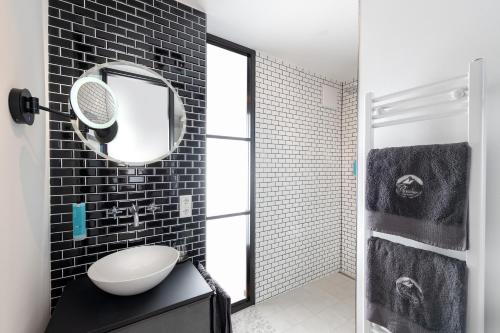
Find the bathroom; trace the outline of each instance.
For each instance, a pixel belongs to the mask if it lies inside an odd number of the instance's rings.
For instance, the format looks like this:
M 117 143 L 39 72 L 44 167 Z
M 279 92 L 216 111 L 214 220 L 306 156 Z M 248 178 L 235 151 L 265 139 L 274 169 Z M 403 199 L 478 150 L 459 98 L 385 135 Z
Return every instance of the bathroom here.
M 369 302 L 375 287 L 373 277 L 383 270 L 374 266 L 374 238 L 400 244 L 411 253 L 436 252 L 466 266 L 468 283 L 452 295 L 461 315 L 428 332 L 497 332 L 500 328 L 500 295 L 495 283 L 498 275 L 499 198 L 500 135 L 494 126 L 500 119 L 500 47 L 495 42 L 500 25 L 496 15 L 500 7 L 495 1 L 350 1 L 132 0 L 3 0 L 0 5 L 0 38 L 4 47 L 0 60 L 5 64 L 0 84 L 3 103 L 1 125 L 1 167 L 4 183 L 0 196 L 6 213 L 2 224 L 0 332 L 419 332 L 421 322 L 390 316 Z M 456 231 L 461 244 L 444 244 L 440 231 L 420 239 L 385 230 L 384 220 L 374 227 L 369 210 L 373 181 L 368 156 L 379 148 L 465 142 L 472 148 L 469 183 L 464 195 L 469 204 L 453 206 L 468 214 L 468 229 Z M 410 103 L 445 92 L 444 99 L 432 103 L 441 118 L 427 115 L 425 120 L 383 128 L 380 124 L 400 97 Z M 106 125 L 97 126 L 95 107 L 85 108 L 85 83 L 106 92 Z M 443 110 L 449 104 L 465 112 L 451 119 Z M 415 290 L 421 288 L 411 278 L 396 286 Z M 420 196 L 420 190 L 404 188 L 406 197 Z M 160 109 L 156 103 L 168 104 L 168 111 Z M 124 89 L 125 81 L 137 84 Z M 457 295 L 468 287 L 467 296 Z M 396 256 L 399 247 L 388 251 Z

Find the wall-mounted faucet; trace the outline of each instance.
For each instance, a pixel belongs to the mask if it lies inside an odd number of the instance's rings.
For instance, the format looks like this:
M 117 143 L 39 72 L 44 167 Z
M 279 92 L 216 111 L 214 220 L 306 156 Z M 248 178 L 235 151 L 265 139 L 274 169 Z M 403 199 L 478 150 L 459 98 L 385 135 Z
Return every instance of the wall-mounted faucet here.
M 132 205 L 129 209 L 130 214 L 133 214 L 134 220 L 134 224 L 133 222 L 134 227 L 138 227 L 140 223 L 139 221 L 139 217 L 138 212 L 139 212 L 139 208 L 136 204 L 132 204 Z
M 135 227 L 139 227 L 140 223 L 139 217 L 139 213 L 140 207 L 136 204 L 132 203 L 131 206 L 126 209 L 120 209 L 115 206 L 114 206 L 106 212 L 108 216 L 112 215 L 115 220 L 119 214 L 127 210 L 129 214 L 133 215 L 133 226 Z M 147 211 L 154 214 L 156 210 L 157 210 L 161 207 L 159 207 L 153 203 L 152 203 L 146 207 L 146 211 Z

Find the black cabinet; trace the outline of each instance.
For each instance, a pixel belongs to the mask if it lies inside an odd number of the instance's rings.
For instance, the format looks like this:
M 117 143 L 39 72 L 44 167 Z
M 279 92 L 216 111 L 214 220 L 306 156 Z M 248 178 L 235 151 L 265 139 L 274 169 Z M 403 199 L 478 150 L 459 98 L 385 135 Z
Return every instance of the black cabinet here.
M 126 326 L 112 331 L 114 333 L 135 333 L 139 332 L 143 333 L 193 333 L 210 332 L 209 305 L 208 299 L 185 305 L 173 310 L 168 311 L 164 313 Z
M 86 276 L 76 280 L 67 286 L 56 308 L 47 328 L 46 332 L 51 333 L 107 332 L 124 333 L 140 332 L 145 333 L 153 332 L 158 333 L 197 333 L 210 332 L 210 299 L 212 291 L 203 278 L 190 262 L 177 265 L 166 279 L 156 287 L 145 293 L 133 296 L 116 296 L 108 294 L 95 287 Z

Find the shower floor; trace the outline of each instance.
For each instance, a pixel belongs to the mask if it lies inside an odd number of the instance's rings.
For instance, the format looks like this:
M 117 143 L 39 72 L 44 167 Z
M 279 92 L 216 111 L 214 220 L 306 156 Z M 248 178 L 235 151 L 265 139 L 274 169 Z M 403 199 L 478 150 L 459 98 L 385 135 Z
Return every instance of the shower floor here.
M 324 333 L 353 333 L 355 329 L 355 281 L 339 273 L 335 273 L 311 282 L 301 287 L 279 295 L 233 314 L 232 319 L 234 333 L 300 333 Z

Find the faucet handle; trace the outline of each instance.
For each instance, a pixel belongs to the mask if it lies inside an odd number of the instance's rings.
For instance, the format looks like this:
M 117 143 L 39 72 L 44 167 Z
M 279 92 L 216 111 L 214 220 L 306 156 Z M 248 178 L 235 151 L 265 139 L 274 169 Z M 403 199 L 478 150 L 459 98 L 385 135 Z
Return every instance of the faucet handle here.
M 146 207 L 147 211 L 148 211 L 153 213 L 160 208 L 161 207 L 159 207 L 156 205 L 152 203 L 149 205 L 148 205 L 147 209 Z
M 113 206 L 112 209 L 107 210 L 107 216 L 112 215 L 114 219 L 116 219 L 118 214 L 121 213 L 125 211 L 125 209 L 120 209 L 115 206 Z

